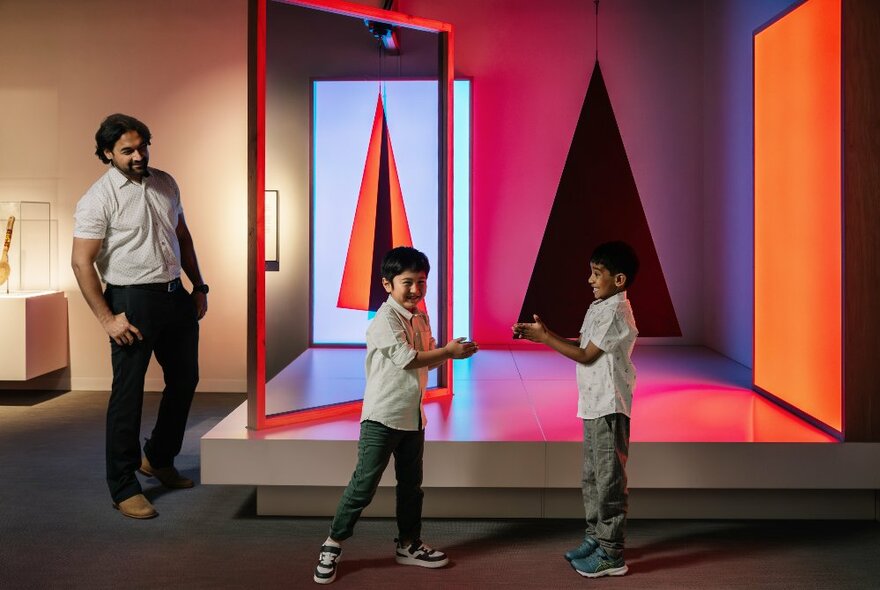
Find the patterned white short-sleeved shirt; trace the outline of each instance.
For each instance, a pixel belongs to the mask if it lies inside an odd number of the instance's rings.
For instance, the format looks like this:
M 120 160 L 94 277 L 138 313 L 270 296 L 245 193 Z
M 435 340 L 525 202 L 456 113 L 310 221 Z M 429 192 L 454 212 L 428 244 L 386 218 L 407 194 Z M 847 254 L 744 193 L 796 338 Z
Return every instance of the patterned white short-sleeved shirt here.
M 588 309 L 580 332 L 580 347 L 585 349 L 591 340 L 603 353 L 590 365 L 578 363 L 576 372 L 579 395 L 578 418 L 593 419 L 616 413 L 630 416 L 636 373 L 631 356 L 638 333 L 630 303 L 626 296 L 626 292 L 622 291 L 607 299 L 594 301 Z
M 366 382 L 361 420 L 371 420 L 397 430 L 415 431 L 425 427 L 426 421 L 422 401 L 427 382 L 428 368 L 404 369 L 416 356 L 418 351 L 428 351 L 435 348 L 435 341 L 432 335 L 428 316 L 423 312 L 411 313 L 389 296 L 377 311 L 366 332 L 367 353 L 365 362 Z
M 104 282 L 116 285 L 126 285 L 168 282 L 180 276 L 180 248 L 176 233 L 178 221 L 183 212 L 178 185 L 170 175 L 158 169 L 149 168 L 150 176 L 145 176 L 141 184 L 132 181 L 113 166 L 91 186 L 77 204 L 75 215 L 74 238 L 102 239 L 103 243 L 96 260 L 96 267 Z

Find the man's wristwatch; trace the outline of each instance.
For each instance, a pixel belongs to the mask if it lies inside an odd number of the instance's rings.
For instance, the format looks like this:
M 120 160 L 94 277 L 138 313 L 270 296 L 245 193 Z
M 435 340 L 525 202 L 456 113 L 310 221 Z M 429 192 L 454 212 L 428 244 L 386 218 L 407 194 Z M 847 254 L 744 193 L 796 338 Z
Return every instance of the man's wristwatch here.
M 193 293 L 197 292 L 207 294 L 209 293 L 209 286 L 206 284 L 200 284 L 202 285 L 197 285 L 193 286 Z

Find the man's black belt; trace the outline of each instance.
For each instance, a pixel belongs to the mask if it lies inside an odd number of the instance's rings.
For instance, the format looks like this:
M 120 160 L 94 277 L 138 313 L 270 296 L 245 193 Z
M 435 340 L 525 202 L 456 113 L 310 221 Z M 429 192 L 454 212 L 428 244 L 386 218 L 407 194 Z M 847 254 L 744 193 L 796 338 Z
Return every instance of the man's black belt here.
M 109 285 L 114 288 L 130 288 L 171 293 L 182 287 L 182 281 L 178 278 L 169 282 L 161 283 L 126 285 Z

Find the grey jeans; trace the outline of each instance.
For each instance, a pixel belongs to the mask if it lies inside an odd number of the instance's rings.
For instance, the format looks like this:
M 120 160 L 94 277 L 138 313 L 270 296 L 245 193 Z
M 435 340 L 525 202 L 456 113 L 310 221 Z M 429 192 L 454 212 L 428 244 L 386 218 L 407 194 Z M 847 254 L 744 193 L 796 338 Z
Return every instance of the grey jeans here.
M 615 558 L 621 555 L 624 548 L 628 493 L 625 468 L 628 455 L 630 428 L 630 418 L 618 413 L 583 421 L 584 452 L 582 489 L 586 520 L 586 534 L 596 539 L 610 557 Z

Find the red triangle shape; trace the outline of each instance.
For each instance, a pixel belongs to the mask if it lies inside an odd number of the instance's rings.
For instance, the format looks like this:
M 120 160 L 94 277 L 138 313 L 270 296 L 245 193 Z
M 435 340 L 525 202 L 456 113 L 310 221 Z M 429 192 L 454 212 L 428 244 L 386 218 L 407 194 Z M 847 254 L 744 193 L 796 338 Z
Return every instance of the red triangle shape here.
M 394 247 L 413 245 L 381 94 L 378 99 L 364 166 L 364 170 L 341 283 L 337 307 L 370 311 L 375 311 L 387 297 L 381 282 L 381 262 L 386 253 Z

